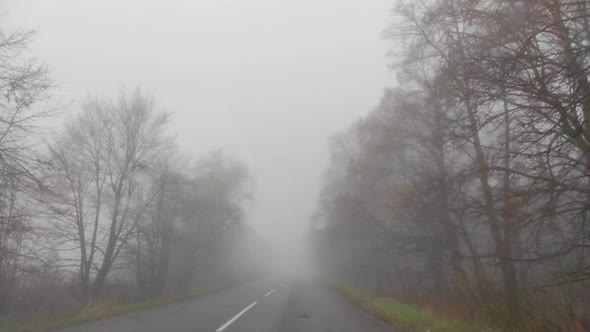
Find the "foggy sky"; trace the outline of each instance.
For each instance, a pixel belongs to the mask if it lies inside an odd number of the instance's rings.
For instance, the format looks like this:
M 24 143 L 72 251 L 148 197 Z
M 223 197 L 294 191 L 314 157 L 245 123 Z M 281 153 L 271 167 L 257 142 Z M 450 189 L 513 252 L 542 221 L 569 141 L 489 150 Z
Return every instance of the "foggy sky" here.
M 115 95 L 121 86 L 132 87 L 140 82 L 144 89 L 154 94 L 158 106 L 174 112 L 172 130 L 176 132 L 181 152 L 194 159 L 212 149 L 220 148 L 245 162 L 256 179 L 256 198 L 250 207 L 249 223 L 277 245 L 286 246 L 297 241 L 314 211 L 328 156 L 328 137 L 345 128 L 376 105 L 384 87 L 393 84 L 393 74 L 387 70 L 386 52 L 392 45 L 380 39 L 380 32 L 388 25 L 391 0 L 113 0 L 88 1 L 80 0 L 4 0 L 5 20 L 8 25 L 38 29 L 33 48 L 36 57 L 47 62 L 59 87 L 56 91 L 62 97 L 76 101 L 69 109 L 75 110 L 79 101 L 89 94 Z

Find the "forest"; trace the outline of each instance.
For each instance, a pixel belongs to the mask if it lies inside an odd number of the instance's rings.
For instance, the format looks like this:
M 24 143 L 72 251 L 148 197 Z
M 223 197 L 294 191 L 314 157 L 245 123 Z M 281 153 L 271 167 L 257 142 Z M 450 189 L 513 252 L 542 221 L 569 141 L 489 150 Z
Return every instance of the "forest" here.
M 382 34 L 391 43 L 390 64 L 400 84 L 385 90 L 377 107 L 349 128 L 332 137 L 331 165 L 325 174 L 321 200 L 313 224 L 313 242 L 326 274 L 331 278 L 401 298 L 407 301 L 514 331 L 574 331 L 578 323 L 588 328 L 590 261 L 588 257 L 588 226 L 590 158 L 590 30 L 588 1 L 423 0 L 397 2 L 390 25 Z

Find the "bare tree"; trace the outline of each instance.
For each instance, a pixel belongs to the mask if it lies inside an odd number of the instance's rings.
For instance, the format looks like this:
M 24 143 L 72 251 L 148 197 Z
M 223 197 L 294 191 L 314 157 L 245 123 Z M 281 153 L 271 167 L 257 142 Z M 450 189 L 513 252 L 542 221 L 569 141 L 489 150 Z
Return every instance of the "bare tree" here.
M 75 245 L 80 252 L 79 271 L 83 297 L 90 300 L 99 296 L 105 284 L 108 275 L 124 247 L 136 232 L 139 219 L 152 197 L 138 200 L 137 193 L 142 174 L 156 161 L 170 141 L 164 131 L 169 115 L 156 111 L 150 98 L 143 95 L 138 87 L 130 97 L 122 93 L 117 101 L 95 99 L 87 102 L 81 114 L 67 124 L 64 135 L 50 148 L 55 172 L 53 182 L 59 189 L 51 200 L 51 209 L 56 215 L 56 231 L 62 241 L 59 245 L 67 246 Z M 62 248 L 69 251 L 73 248 Z
M 27 254 L 25 238 L 32 234 L 31 213 L 25 203 L 36 190 L 35 170 L 38 165 L 31 146 L 36 142 L 33 138 L 36 131 L 35 120 L 47 115 L 51 111 L 39 102 L 48 100 L 51 83 L 46 66 L 29 57 L 27 53 L 34 31 L 12 31 L 0 30 L 0 286 L 0 301 L 3 305 L 0 310 L 6 310 L 10 305 L 23 258 Z

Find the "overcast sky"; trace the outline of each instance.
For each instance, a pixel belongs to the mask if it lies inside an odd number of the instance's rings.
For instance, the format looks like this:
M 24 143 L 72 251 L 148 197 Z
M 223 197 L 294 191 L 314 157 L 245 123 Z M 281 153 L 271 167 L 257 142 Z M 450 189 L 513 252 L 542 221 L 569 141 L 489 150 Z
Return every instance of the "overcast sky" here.
M 377 104 L 384 87 L 393 85 L 394 76 L 387 68 L 386 53 L 392 43 L 380 39 L 380 33 L 388 24 L 393 0 L 87 0 L 8 0 L 3 2 L 8 12 L 4 20 L 12 25 L 39 30 L 33 48 L 35 56 L 47 62 L 59 87 L 58 93 L 78 101 L 88 94 L 114 95 L 122 85 L 131 87 L 138 83 L 154 94 L 159 107 L 175 112 L 172 128 L 176 133 L 181 151 L 194 159 L 212 149 L 220 148 L 245 162 L 256 179 L 256 198 L 250 209 L 249 222 L 262 234 L 280 243 L 298 238 L 314 211 L 328 157 L 328 138 L 337 131 L 343 130 Z

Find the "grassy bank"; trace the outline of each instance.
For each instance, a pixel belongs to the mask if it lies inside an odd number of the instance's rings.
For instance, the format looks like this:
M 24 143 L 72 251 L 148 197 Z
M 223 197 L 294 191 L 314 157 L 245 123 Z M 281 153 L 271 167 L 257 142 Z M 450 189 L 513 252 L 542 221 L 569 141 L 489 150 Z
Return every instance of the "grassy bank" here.
M 128 304 L 98 303 L 88 306 L 76 314 L 64 317 L 41 317 L 31 322 L 25 324 L 4 326 L 0 326 L 0 332 L 38 332 L 49 331 L 90 322 L 133 312 L 144 310 L 161 305 L 184 300 L 199 296 L 213 293 L 221 290 L 221 288 L 216 288 L 212 289 L 204 289 L 196 290 L 180 295 L 168 296 L 148 301 Z
M 464 322 L 452 320 L 427 310 L 418 308 L 412 305 L 402 303 L 390 297 L 380 297 L 374 296 L 369 292 L 364 290 L 330 282 L 325 283 L 345 296 L 349 300 L 374 315 L 398 328 L 403 332 L 498 332 L 494 329 Z

